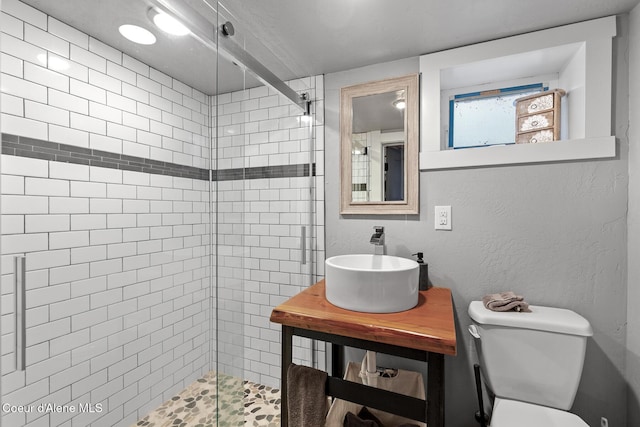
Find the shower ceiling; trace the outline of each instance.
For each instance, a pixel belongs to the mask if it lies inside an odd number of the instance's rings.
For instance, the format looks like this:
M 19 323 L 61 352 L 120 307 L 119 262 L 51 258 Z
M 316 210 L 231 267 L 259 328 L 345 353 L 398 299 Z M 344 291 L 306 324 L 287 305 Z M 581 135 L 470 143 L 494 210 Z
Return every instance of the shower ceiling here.
M 216 64 L 216 53 L 190 36 L 173 36 L 165 34 L 154 26 L 147 14 L 151 4 L 144 0 L 21 0 L 25 3 L 41 11 L 162 72 L 207 94 L 214 94 L 218 83 L 220 93 L 224 93 L 260 85 L 257 80 L 247 73 L 238 72 L 238 66 L 221 56 Z M 157 42 L 152 45 L 138 45 L 122 37 L 118 31 L 119 25 L 132 24 L 141 26 L 156 34 Z M 189 4 L 212 22 L 216 22 L 216 11 L 201 0 L 179 0 Z M 215 79 L 218 72 L 221 79 Z M 237 33 L 240 38 L 243 34 Z
M 638 4 L 640 0 L 540 0 L 536 1 L 490 0 L 481 1 L 455 0 L 444 1 L 426 0 L 308 0 L 223 0 L 223 4 L 233 13 L 237 37 L 243 37 L 243 27 L 255 36 L 248 41 L 246 49 L 282 79 L 329 73 L 414 56 L 445 49 L 629 11 Z M 22 0 L 27 3 L 180 80 L 208 94 L 215 93 L 215 60 L 210 51 L 188 38 L 180 39 L 161 36 L 155 45 L 144 47 L 126 41 L 117 33 L 117 27 L 125 21 L 132 23 L 142 22 L 150 29 L 144 1 L 120 0 Z M 255 80 L 244 83 L 242 77 L 229 61 L 219 63 L 221 76 L 220 91 L 226 92 L 256 85 Z M 216 17 L 203 0 L 179 0 L 186 2 L 206 16 Z M 270 49 L 282 62 L 276 60 L 257 40 L 268 40 Z

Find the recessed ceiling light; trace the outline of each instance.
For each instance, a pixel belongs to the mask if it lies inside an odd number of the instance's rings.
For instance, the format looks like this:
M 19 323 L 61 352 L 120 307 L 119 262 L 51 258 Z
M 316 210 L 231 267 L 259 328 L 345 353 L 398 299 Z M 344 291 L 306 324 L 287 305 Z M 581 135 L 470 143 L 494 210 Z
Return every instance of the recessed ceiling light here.
M 154 23 L 158 28 L 167 33 L 173 35 L 179 36 L 183 36 L 189 34 L 190 30 L 184 25 L 175 18 L 164 12 L 151 9 L 149 13 L 152 15 L 152 19 Z
M 139 44 L 148 45 L 154 44 L 156 41 L 156 37 L 149 31 L 141 27 L 134 25 L 127 24 L 119 26 L 119 32 L 126 38 L 131 41 Z

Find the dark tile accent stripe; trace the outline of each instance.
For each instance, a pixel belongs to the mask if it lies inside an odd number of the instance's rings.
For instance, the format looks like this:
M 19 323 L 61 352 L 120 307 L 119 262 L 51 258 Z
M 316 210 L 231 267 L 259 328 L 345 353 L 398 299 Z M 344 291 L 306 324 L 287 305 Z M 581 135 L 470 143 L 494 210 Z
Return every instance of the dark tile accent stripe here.
M 165 175 L 203 180 L 209 180 L 209 170 L 166 162 L 86 148 L 34 139 L 25 137 L 2 134 L 2 154 L 35 158 L 52 161 L 71 163 L 147 173 Z
M 8 134 L 2 134 L 2 154 L 93 166 L 188 178 L 202 180 L 209 180 L 210 170 L 172 163 L 75 146 Z M 299 164 L 297 165 L 289 165 L 219 170 L 212 170 L 212 181 L 221 181 L 247 179 L 296 177 L 309 176 L 309 164 Z M 313 164 L 312 172 L 315 177 L 315 164 Z
M 301 177 L 309 176 L 309 164 L 299 164 L 295 165 L 284 165 L 246 168 L 242 168 L 218 170 L 213 170 L 213 181 L 223 181 L 247 179 L 274 178 Z M 313 176 L 315 176 L 315 164 L 313 164 L 312 171 Z

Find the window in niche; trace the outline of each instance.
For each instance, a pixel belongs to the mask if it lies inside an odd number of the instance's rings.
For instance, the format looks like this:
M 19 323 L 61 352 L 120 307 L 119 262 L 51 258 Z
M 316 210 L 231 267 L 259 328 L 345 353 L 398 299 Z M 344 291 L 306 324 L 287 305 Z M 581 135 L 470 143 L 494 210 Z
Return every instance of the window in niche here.
M 421 97 L 421 130 L 420 169 L 425 170 L 580 160 L 616 157 L 616 140 L 612 133 L 612 73 L 613 49 L 612 38 L 616 36 L 616 16 L 601 18 L 424 55 L 420 57 L 420 70 L 422 74 Z M 561 122 L 554 120 L 553 124 L 559 123 L 560 138 L 549 144 L 536 142 L 546 141 L 548 130 L 544 130 L 541 140 L 533 134 L 526 142 L 530 127 L 518 128 L 517 138 L 524 143 L 495 145 L 490 149 L 450 149 L 449 144 L 449 96 L 481 90 L 508 87 L 548 81 L 550 88 L 563 88 L 565 97 L 559 90 L 561 109 L 567 113 L 561 115 Z
M 516 130 L 516 114 L 515 101 L 521 97 L 538 93 L 548 89 L 542 83 L 532 84 L 471 93 L 457 94 L 451 97 L 449 103 L 449 123 L 448 148 L 455 149 L 499 145 L 515 144 Z

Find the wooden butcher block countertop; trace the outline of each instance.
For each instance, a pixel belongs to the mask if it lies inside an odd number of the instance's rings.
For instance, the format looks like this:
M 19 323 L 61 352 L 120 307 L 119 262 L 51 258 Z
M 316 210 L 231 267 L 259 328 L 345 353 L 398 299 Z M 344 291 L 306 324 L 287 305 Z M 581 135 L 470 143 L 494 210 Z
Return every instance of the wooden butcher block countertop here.
M 273 309 L 270 320 L 283 325 L 332 334 L 449 355 L 456 355 L 456 337 L 451 294 L 450 289 L 434 287 L 426 291 L 420 291 L 418 305 L 412 309 L 403 312 L 382 314 L 356 312 L 337 307 L 328 302 L 325 297 L 325 283 L 323 279 Z

